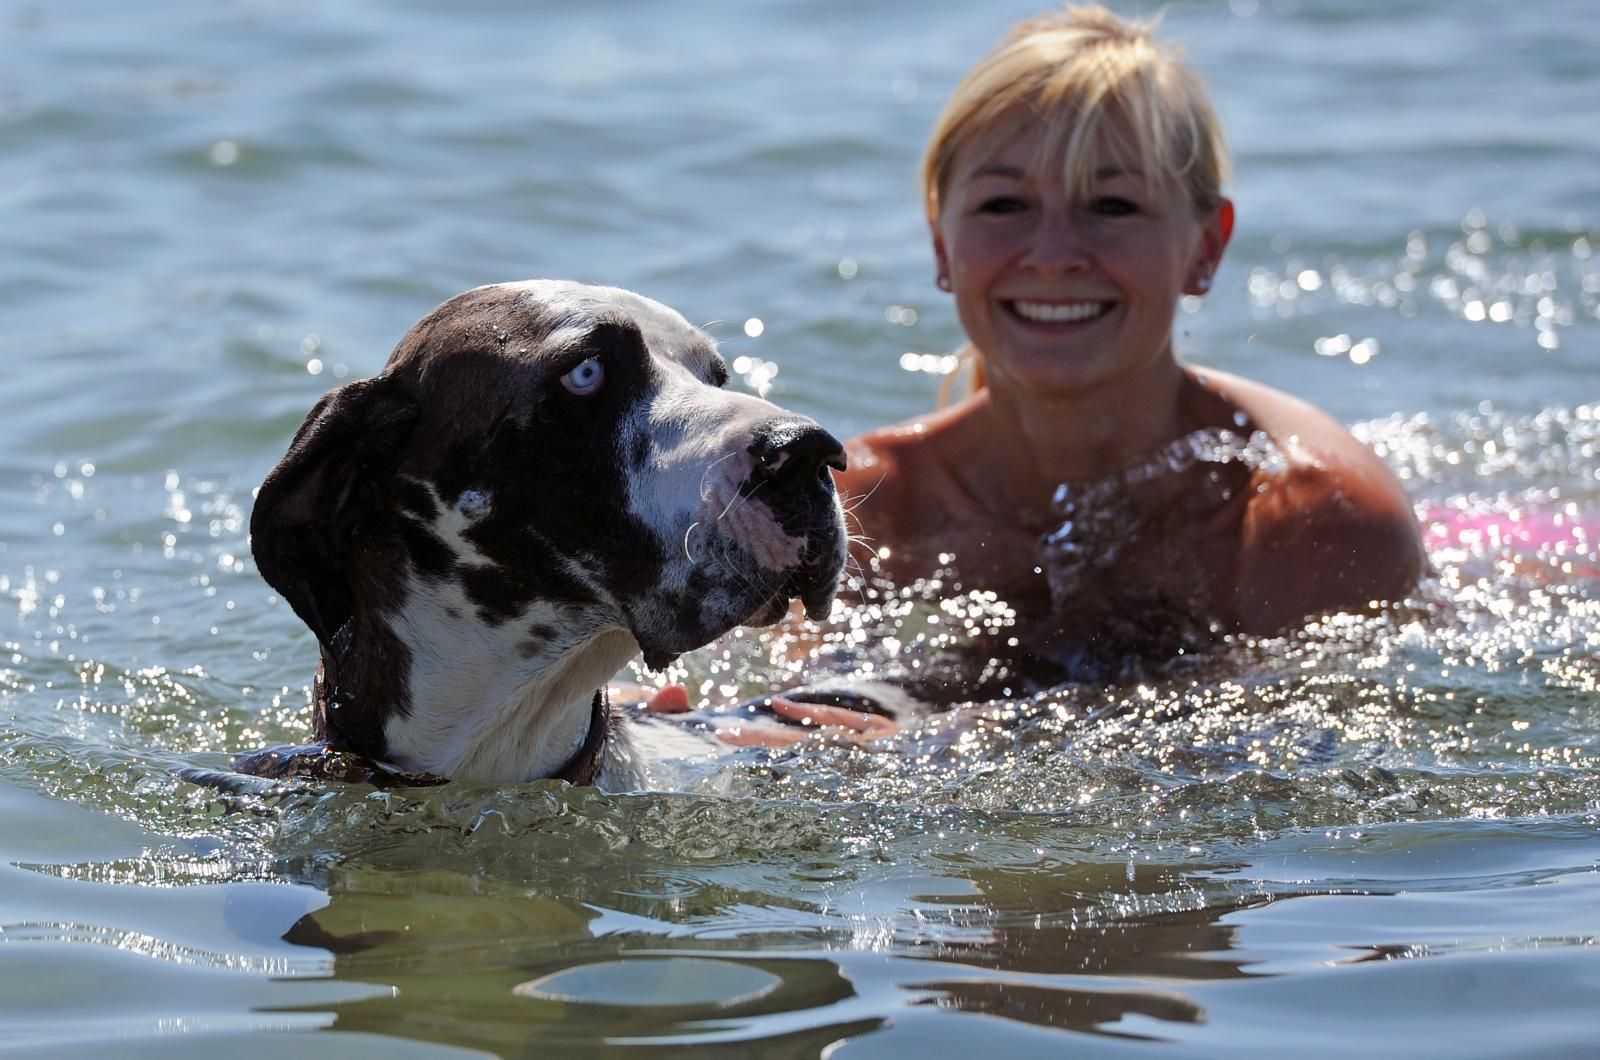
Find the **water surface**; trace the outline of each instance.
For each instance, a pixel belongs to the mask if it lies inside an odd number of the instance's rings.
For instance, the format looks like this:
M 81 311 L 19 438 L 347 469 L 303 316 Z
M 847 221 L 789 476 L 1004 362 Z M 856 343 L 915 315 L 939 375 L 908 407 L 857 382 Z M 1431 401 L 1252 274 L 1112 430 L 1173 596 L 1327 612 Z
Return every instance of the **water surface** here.
M 314 644 L 253 571 L 245 532 L 252 491 L 321 392 L 378 370 L 402 331 L 441 299 L 479 282 L 552 275 L 635 287 L 711 328 L 746 385 L 848 434 L 928 408 L 959 332 L 933 272 L 913 179 L 922 138 L 959 74 L 1031 5 L 504 3 L 134 5 L 82 2 L 0 6 L 0 274 L 0 1047 L 31 1055 L 587 1053 L 644 1050 L 702 1055 L 1060 1054 L 1329 1055 L 1371 1049 L 1475 1056 L 1583 1054 L 1600 1031 L 1600 406 L 1597 402 L 1600 39 L 1586 6 L 1241 0 L 1176 7 L 1166 24 L 1210 82 L 1238 156 L 1239 229 L 1212 296 L 1178 320 L 1188 356 L 1294 391 L 1357 427 L 1413 490 L 1437 575 L 1407 604 L 996 699 L 868 748 L 822 742 L 685 763 L 674 790 L 612 796 L 550 784 L 392 792 L 296 786 L 226 800 L 177 776 L 266 741 L 303 739 Z M 709 696 L 736 698 L 823 668 L 881 673 L 1005 628 L 992 600 L 910 594 L 837 616 L 812 661 L 749 631 L 687 659 L 678 674 Z

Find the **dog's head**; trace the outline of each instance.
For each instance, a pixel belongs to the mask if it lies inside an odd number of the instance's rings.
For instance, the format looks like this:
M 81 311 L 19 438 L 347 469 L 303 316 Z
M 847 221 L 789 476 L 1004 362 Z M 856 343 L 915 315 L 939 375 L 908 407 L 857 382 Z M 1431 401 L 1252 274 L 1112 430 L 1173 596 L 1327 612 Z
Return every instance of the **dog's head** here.
M 843 524 L 829 469 L 844 467 L 840 444 L 812 421 L 725 387 L 727 371 L 711 340 L 667 307 L 627 291 L 547 280 L 477 288 L 442 304 L 407 333 L 380 376 L 337 388 L 316 405 L 259 493 L 250 526 L 260 572 L 317 635 L 328 664 L 359 668 L 344 696 L 365 702 L 338 727 L 378 754 L 384 742 L 359 733 L 384 724 L 387 711 L 411 712 L 421 695 L 449 695 L 454 682 L 511 688 L 596 638 L 625 631 L 655 668 L 745 622 L 775 622 L 795 597 L 817 618 L 829 609 L 844 557 Z M 612 651 L 568 678 L 593 690 L 621 662 Z

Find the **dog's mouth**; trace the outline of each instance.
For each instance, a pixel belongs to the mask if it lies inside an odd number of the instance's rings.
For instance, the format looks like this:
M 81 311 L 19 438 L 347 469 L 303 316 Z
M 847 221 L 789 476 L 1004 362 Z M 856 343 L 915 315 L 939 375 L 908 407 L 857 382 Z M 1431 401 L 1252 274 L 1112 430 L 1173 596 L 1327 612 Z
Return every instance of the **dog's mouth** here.
M 775 594 L 762 605 L 744 624 L 757 627 L 770 626 L 782 620 L 788 612 L 792 601 L 798 599 L 802 602 L 806 616 L 813 621 L 824 621 L 830 614 L 836 587 L 836 578 L 822 576 L 816 569 L 800 569 L 789 577 Z
M 671 637 L 661 638 L 637 633 L 646 666 L 656 672 L 673 663 L 682 652 L 692 650 L 722 634 L 735 625 L 770 626 L 782 620 L 788 613 L 792 602 L 797 599 L 802 602 L 806 616 L 813 621 L 822 621 L 830 617 L 843 561 L 836 548 L 826 548 L 818 555 L 787 573 L 770 594 L 753 606 L 723 615 L 695 633 L 685 634 L 681 626 Z

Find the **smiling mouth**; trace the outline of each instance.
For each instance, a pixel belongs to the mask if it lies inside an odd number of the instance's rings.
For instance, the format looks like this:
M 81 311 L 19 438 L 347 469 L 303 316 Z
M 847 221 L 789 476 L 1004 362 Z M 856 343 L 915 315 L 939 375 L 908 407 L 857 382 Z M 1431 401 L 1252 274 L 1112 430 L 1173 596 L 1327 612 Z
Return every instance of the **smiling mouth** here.
M 1050 302 L 1007 300 L 1001 304 L 1012 314 L 1028 322 L 1049 324 L 1082 323 L 1096 319 L 1110 311 L 1114 302 Z

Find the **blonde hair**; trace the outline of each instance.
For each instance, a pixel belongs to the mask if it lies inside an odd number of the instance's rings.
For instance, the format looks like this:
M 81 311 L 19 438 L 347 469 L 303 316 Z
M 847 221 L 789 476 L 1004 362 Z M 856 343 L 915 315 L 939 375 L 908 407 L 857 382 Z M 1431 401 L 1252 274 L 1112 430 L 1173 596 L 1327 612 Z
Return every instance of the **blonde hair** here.
M 1103 160 L 1094 155 L 1101 144 L 1126 168 L 1139 170 L 1152 188 L 1172 178 L 1182 183 L 1199 212 L 1207 215 L 1219 205 L 1230 162 L 1220 126 L 1199 77 L 1183 63 L 1180 50 L 1155 40 L 1156 21 L 1124 20 L 1100 5 L 1087 5 L 1044 14 L 1016 24 L 1001 44 L 966 74 L 939 115 L 923 159 L 922 182 L 928 222 L 936 228 L 942 200 L 962 159 L 974 165 L 993 157 L 1029 126 L 1042 125 L 1040 158 L 1058 160 L 1064 182 L 1077 193 L 1087 192 Z M 983 387 L 982 367 L 970 345 L 962 355 L 973 364 L 973 391 Z

